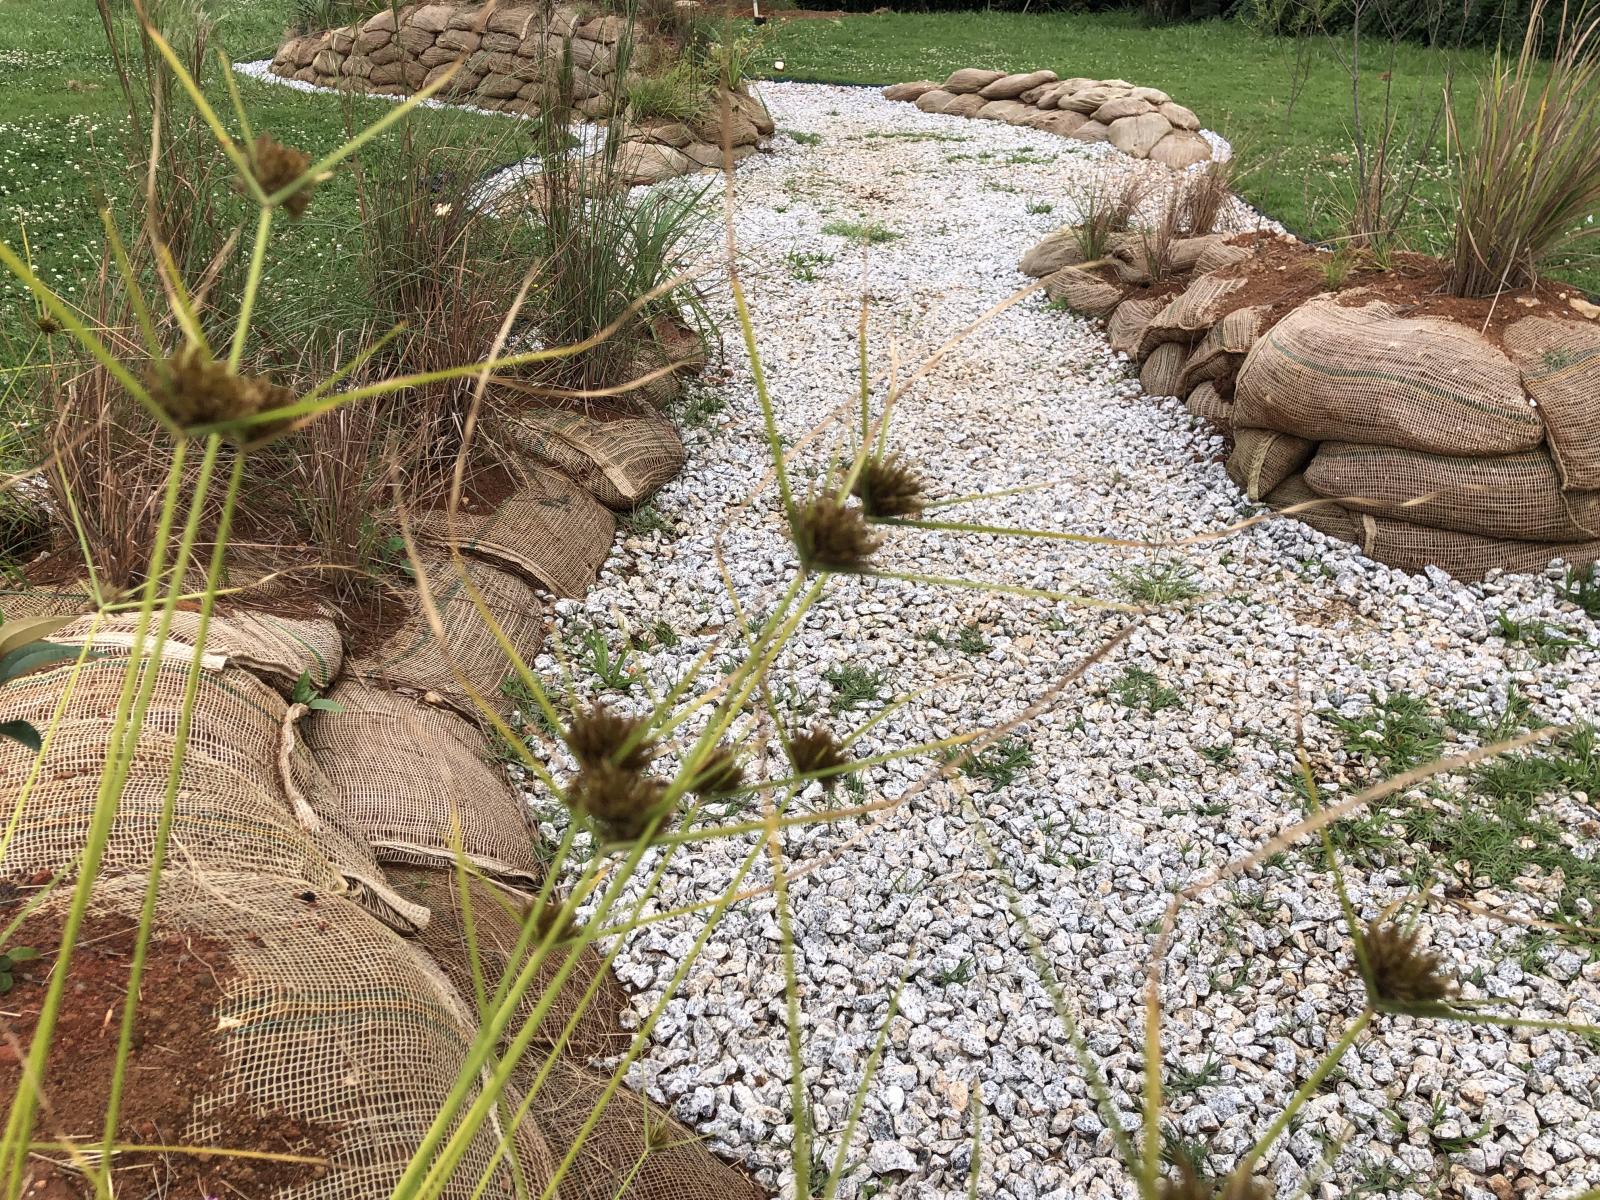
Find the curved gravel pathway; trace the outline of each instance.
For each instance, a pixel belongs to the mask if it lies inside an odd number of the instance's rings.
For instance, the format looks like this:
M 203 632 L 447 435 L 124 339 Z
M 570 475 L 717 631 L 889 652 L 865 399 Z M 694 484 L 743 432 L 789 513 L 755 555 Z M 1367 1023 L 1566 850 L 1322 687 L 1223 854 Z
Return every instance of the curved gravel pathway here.
M 892 567 L 1124 598 L 1141 580 L 1187 578 L 1196 596 L 1154 618 L 988 760 L 993 770 L 925 790 L 875 824 L 808 825 L 786 836 L 794 927 L 801 959 L 804 1055 L 811 1116 L 830 1162 L 897 982 L 910 975 L 863 1112 L 842 1197 L 966 1197 L 977 1121 L 978 1196 L 1020 1199 L 1132 1195 L 1006 899 L 1009 877 L 1132 1127 L 1137 1125 L 1142 986 L 1152 931 L 1172 891 L 1250 850 L 1305 811 L 1292 782 L 1296 710 L 1325 793 L 1361 787 L 1381 765 L 1334 723 L 1386 700 L 1395 714 L 1413 697 L 1451 750 L 1470 746 L 1516 695 L 1532 703 L 1527 722 L 1595 720 L 1600 661 L 1594 625 L 1541 578 L 1509 578 L 1474 588 L 1393 572 L 1291 521 L 1277 520 L 1180 554 L 913 532 L 889 538 L 881 561 Z M 738 170 L 736 223 L 754 318 L 786 438 L 800 439 L 854 392 L 856 322 L 863 279 L 870 295 L 873 366 L 907 368 L 1024 282 L 1013 267 L 1030 244 L 1069 217 L 1072 191 L 1098 173 L 1163 170 L 1029 130 L 928 115 L 861 90 L 780 83 L 762 88 L 780 129 L 775 150 Z M 1097 326 L 1031 298 L 986 325 L 917 386 L 897 411 L 892 442 L 918 462 L 935 496 L 1038 487 L 956 511 L 974 520 L 1158 540 L 1219 528 L 1254 511 L 1224 476 L 1214 438 L 1170 399 L 1144 398 Z M 1383 1018 L 1262 1164 L 1278 1195 L 1565 1195 L 1600 1184 L 1597 1052 L 1575 1038 Z M 1326 873 L 1312 854 L 1291 851 L 1186 909 L 1165 975 L 1171 1130 L 1225 1170 L 1266 1126 L 1362 1002 Z M 1002 720 L 1020 711 L 1129 618 L 1008 596 L 848 578 L 834 584 L 778 667 L 780 703 L 845 730 L 881 709 L 872 699 L 839 713 L 841 667 L 879 674 L 883 698 L 924 689 L 862 738 L 861 753 L 879 753 Z M 559 629 L 573 647 L 587 629 L 673 630 L 631 659 L 661 692 L 735 619 L 712 553 L 716 530 L 744 604 L 761 611 L 789 579 L 790 557 L 770 489 L 739 511 L 766 466 L 761 424 L 725 287 L 709 286 L 709 306 L 729 332 L 721 410 L 690 436 L 689 468 L 654 504 L 672 528 L 623 537 L 589 598 L 560 604 Z M 781 961 L 774 902 L 764 897 L 732 908 L 661 1021 L 632 1079 L 774 1185 L 783 1183 L 791 1134 Z M 1422 924 L 1471 997 L 1504 996 L 1526 1015 L 1600 1021 L 1600 961 L 1441 902 Z M 1423 884 L 1491 910 L 1547 916 L 1560 882 L 1535 872 L 1510 889 L 1450 868 L 1418 873 L 1398 822 L 1376 823 L 1378 866 L 1351 861 L 1351 886 L 1368 917 Z M 701 926 L 684 917 L 636 932 L 617 963 L 646 1014 Z M 701 845 L 673 862 L 655 910 L 708 900 L 724 888 L 753 843 Z M 1569 788 L 1538 803 L 1581 858 L 1595 854 L 1597 798 Z M 1500 635 L 1497 616 L 1558 622 L 1574 644 L 1552 665 Z M 1488 804 L 1458 778 L 1409 793 L 1401 809 L 1471 810 Z M 924 759 L 873 769 L 865 794 L 896 797 L 928 769 Z M 870 247 L 826 231 L 834 222 L 876 223 L 896 236 Z M 835 425 L 802 452 L 801 478 L 841 442 Z

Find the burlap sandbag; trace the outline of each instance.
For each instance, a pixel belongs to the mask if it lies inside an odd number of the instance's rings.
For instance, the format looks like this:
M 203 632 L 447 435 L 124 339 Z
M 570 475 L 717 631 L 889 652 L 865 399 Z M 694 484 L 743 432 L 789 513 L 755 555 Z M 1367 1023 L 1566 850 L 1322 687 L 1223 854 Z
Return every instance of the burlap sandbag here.
M 1236 428 L 1234 432 L 1235 446 L 1226 463 L 1227 474 L 1253 501 L 1260 501 L 1291 476 L 1300 471 L 1316 449 L 1315 443 L 1286 434 L 1251 428 Z
M 487 747 L 476 728 L 448 711 L 424 705 L 397 693 L 345 679 L 328 694 L 340 711 L 318 711 L 306 722 L 305 737 L 347 818 L 365 835 L 379 862 L 421 865 L 449 864 L 455 860 L 454 838 L 458 833 L 463 856 L 483 871 L 529 885 L 539 879 L 540 861 L 527 810 L 500 766 L 486 761 Z
M 1180 342 L 1187 348 L 1197 341 L 1230 310 L 1229 297 L 1247 284 L 1246 280 L 1222 278 L 1209 274 L 1196 277 L 1184 292 L 1172 299 L 1147 325 L 1141 337 L 1138 352 L 1141 356 L 1149 353 L 1158 345 L 1169 342 Z
M 1370 558 L 1409 572 L 1420 572 L 1429 565 L 1437 566 L 1461 581 L 1474 582 L 1495 569 L 1513 573 L 1541 573 L 1557 556 L 1570 565 L 1583 566 L 1600 558 L 1600 539 L 1566 543 L 1505 540 L 1430 528 L 1403 521 L 1369 516 L 1364 518 L 1369 528 L 1361 547 Z
M 491 515 L 460 513 L 452 520 L 445 511 L 430 512 L 417 520 L 416 531 L 425 541 L 439 545 L 455 544 L 461 551 L 507 569 L 561 597 L 580 597 L 594 582 L 610 548 L 616 525 L 611 513 L 559 471 L 535 465 L 528 468 L 528 481 L 500 504 Z
M 1132 354 L 1137 347 L 1144 328 L 1163 306 L 1161 301 L 1132 298 L 1122 301 L 1109 316 L 1106 329 L 1108 339 L 1113 350 L 1126 354 Z
M 1530 450 L 1543 439 L 1544 425 L 1522 391 L 1520 374 L 1512 362 L 1471 328 L 1438 318 L 1402 318 L 1386 303 L 1347 308 L 1330 299 L 1318 299 L 1297 308 L 1257 342 L 1241 368 L 1236 385 L 1236 420 L 1242 425 L 1292 433 L 1314 440 L 1351 441 L 1453 455 L 1498 455 Z
M 278 694 L 244 669 L 200 672 L 168 842 L 168 859 L 209 870 L 255 870 L 293 876 L 344 894 L 396 928 L 412 929 L 428 915 L 394 895 L 362 833 L 340 811 L 331 787 L 300 740 L 288 706 Z M 18 824 L 0 862 L 0 876 L 13 877 L 70 867 L 80 860 L 97 807 L 113 721 L 126 678 L 127 658 L 107 656 L 77 666 L 71 662 L 15 680 L 0 690 L 0 713 L 31 722 L 46 740 L 39 756 L 10 739 L 0 741 L 0 791 L 22 804 L 14 812 Z M 151 699 L 136 740 L 102 863 L 110 871 L 145 870 L 153 857 L 189 674 L 187 664 L 146 660 L 155 674 Z
M 381 684 L 415 695 L 429 703 L 443 703 L 472 720 L 483 721 L 486 715 L 479 701 L 504 716 L 512 705 L 501 689 L 515 669 L 494 629 L 478 606 L 480 599 L 500 631 L 527 665 L 533 662 L 544 639 L 544 607 L 530 586 L 517 577 L 488 564 L 465 558 L 458 563 L 442 555 L 422 560 L 421 566 L 444 637 L 437 639 L 416 595 L 411 597 L 412 613 L 378 648 L 352 660 L 347 673 L 358 679 Z M 459 680 L 464 677 L 479 694 L 476 701 Z
M 1600 491 L 1600 332 L 1594 325 L 1529 316 L 1511 325 L 1504 333 L 1504 346 L 1522 372 L 1523 385 L 1537 404 L 1547 431 L 1550 445 L 1565 487 Z
M 1324 442 L 1305 470 L 1306 483 L 1320 494 L 1342 498 L 1346 507 L 1437 529 L 1523 541 L 1576 542 L 1600 536 L 1600 492 L 1562 491 L 1554 460 L 1544 448 L 1520 454 L 1488 458 L 1452 457 L 1350 443 Z
M 1046 292 L 1050 299 L 1061 304 L 1075 312 L 1092 317 L 1105 317 L 1122 301 L 1123 289 L 1089 272 L 1073 267 L 1065 267 L 1046 277 Z
M 1283 510 L 1305 505 L 1305 510 L 1291 513 L 1294 518 L 1328 536 L 1344 542 L 1360 545 L 1364 537 L 1364 522 L 1370 522 L 1373 518 L 1353 513 L 1319 495 L 1309 488 L 1302 475 L 1293 475 L 1268 494 L 1264 501 L 1275 510 Z
M 1207 273 L 1245 260 L 1252 257 L 1253 253 L 1248 247 L 1231 244 L 1220 238 L 1204 248 L 1197 258 L 1194 269 L 1200 273 Z
M 1020 273 L 1035 278 L 1042 278 L 1068 266 L 1075 265 L 1084 261 L 1079 232 L 1075 227 L 1064 227 L 1049 234 L 1029 250 L 1020 261 L 1018 269 Z
M 201 654 L 213 668 L 230 665 L 246 668 L 289 696 L 303 676 L 318 691 L 326 687 L 339 672 L 343 657 L 343 642 L 336 625 L 329 619 L 284 617 L 264 612 L 245 610 L 229 613 L 213 613 Z M 92 636 L 97 647 L 125 651 L 132 647 L 139 623 L 138 613 L 118 612 L 101 617 L 85 616 L 52 636 L 50 640 L 79 645 Z M 186 609 L 173 612 L 161 658 L 182 661 L 192 658 L 200 622 L 200 613 Z M 150 620 L 152 630 L 160 619 L 157 613 Z M 156 653 L 147 638 L 150 653 Z
M 1208 331 L 1186 361 L 1182 378 L 1179 384 L 1180 394 L 1186 394 L 1203 381 L 1211 381 L 1221 395 L 1231 398 L 1238 370 L 1265 322 L 1266 306 L 1248 306 L 1228 312 Z
M 685 461 L 685 451 L 674 424 L 655 412 L 599 420 L 579 412 L 534 408 L 514 418 L 517 439 L 524 452 L 564 472 L 606 506 L 616 510 L 631 510 L 643 504 L 680 472 Z
M 456 1083 L 476 1033 L 473 1017 L 456 990 L 426 955 L 338 896 L 293 880 L 245 872 L 194 874 L 174 866 L 163 875 L 152 933 L 152 957 L 164 957 L 199 945 L 200 966 L 221 990 L 216 1010 L 187 1017 L 196 1042 L 161 1047 L 179 1072 L 211 1075 L 189 1106 L 190 1125 L 176 1132 L 184 1144 L 285 1153 L 308 1150 L 327 1159 L 273 1194 L 275 1200 L 368 1200 L 391 1192 Z M 523 1122 L 509 1137 L 509 1154 L 490 1172 L 491 1160 L 522 1097 L 513 1086 L 473 1138 L 440 1194 L 453 1200 L 515 1194 L 515 1173 L 536 1196 L 553 1175 L 554 1154 L 534 1122 Z M 240 1146 L 222 1141 L 213 1113 L 240 1105 L 257 1115 L 292 1119 L 325 1140 Z M 91 922 L 136 925 L 147 877 L 134 875 L 99 881 L 90 904 Z M 50 1128 L 98 1138 L 104 1111 L 52 1113 Z M 70 899 L 70 887 L 45 899 L 39 920 L 58 920 Z M 145 1004 L 205 1004 L 209 994 L 146 997 Z M 483 1086 L 475 1079 L 467 1095 L 470 1106 Z M 475 1190 L 487 1171 L 487 1188 Z
M 1127 267 L 1126 275 L 1119 269 L 1119 275 L 1125 282 L 1142 283 L 1149 282 L 1155 275 L 1152 264 L 1163 256 L 1163 250 L 1154 234 L 1143 235 L 1136 233 L 1119 240 L 1112 253 L 1118 267 Z M 1203 253 L 1221 240 L 1217 235 L 1174 239 L 1164 248 L 1165 264 L 1164 275 L 1184 274 L 1194 270 Z
M 514 980 L 539 946 L 544 931 L 536 930 L 528 950 L 519 958 L 514 954 L 526 920 L 530 920 L 536 894 L 509 889 L 474 874 L 466 879 L 474 937 L 469 950 L 462 893 L 455 872 L 446 868 L 396 866 L 390 870 L 391 881 L 401 894 L 432 911 L 432 919 L 417 940 L 467 999 L 474 1002 L 472 956 L 475 951 L 485 996 L 490 997 L 508 972 Z M 543 1017 L 533 1044 L 545 1052 L 561 1041 L 566 1056 L 578 1063 L 624 1054 L 633 1039 L 619 1021 L 628 1004 L 627 995 L 594 946 L 581 946 L 577 952 L 577 960 Z M 569 959 L 570 947 L 555 945 L 536 969 L 535 982 L 519 1005 L 514 1030 L 525 1024 Z
M 1185 402 L 1189 412 L 1193 415 L 1207 421 L 1221 431 L 1229 432 L 1233 429 L 1232 402 L 1221 396 L 1212 382 L 1201 382 L 1188 396 Z
M 0 614 L 7 620 L 17 620 L 41 616 L 62 616 L 86 613 L 94 607 L 93 601 L 85 592 L 42 588 L 17 588 L 0 591 Z
M 1177 388 L 1187 356 L 1185 348 L 1179 343 L 1164 343 L 1155 347 L 1140 368 L 1139 377 L 1141 387 L 1148 396 L 1178 396 Z
M 1475 582 L 1492 570 L 1520 573 L 1540 573 L 1558 556 L 1570 565 L 1583 566 L 1600 558 L 1600 539 L 1566 543 L 1508 540 L 1426 527 L 1408 522 L 1351 511 L 1337 505 L 1326 505 L 1296 515 L 1301 520 L 1326 534 L 1357 545 L 1368 557 L 1407 572 L 1420 573 L 1431 564 L 1463 582 Z M 1303 477 L 1295 476 L 1270 495 L 1268 501 L 1275 509 L 1320 498 L 1306 486 Z
M 696 1133 L 652 1101 L 622 1086 L 604 1101 L 611 1072 L 586 1069 L 564 1058 L 556 1058 L 544 1083 L 534 1091 L 531 1069 L 517 1080 L 523 1092 L 532 1092 L 532 1113 L 555 1151 L 558 1165 L 576 1145 L 572 1165 L 560 1179 L 561 1200 L 765 1200 L 766 1194 L 745 1173 L 719 1159 Z M 586 1137 L 579 1141 L 584 1126 L 598 1109 L 599 1119 Z

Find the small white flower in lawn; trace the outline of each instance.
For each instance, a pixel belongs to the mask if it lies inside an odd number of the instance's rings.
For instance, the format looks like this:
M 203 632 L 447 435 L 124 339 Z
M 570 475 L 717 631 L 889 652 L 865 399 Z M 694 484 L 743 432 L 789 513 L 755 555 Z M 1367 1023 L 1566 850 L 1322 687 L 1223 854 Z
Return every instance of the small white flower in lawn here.
M 783 60 L 779 59 L 780 60 L 775 60 L 773 65 L 775 70 L 782 71 L 785 69 L 785 64 Z

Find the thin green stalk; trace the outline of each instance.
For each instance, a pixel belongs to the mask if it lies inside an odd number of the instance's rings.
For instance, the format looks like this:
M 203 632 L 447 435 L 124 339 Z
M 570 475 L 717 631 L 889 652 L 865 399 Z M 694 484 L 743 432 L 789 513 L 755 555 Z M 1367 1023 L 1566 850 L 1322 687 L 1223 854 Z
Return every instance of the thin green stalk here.
M 201 604 L 195 639 L 195 654 L 189 666 L 182 705 L 174 735 L 174 748 L 155 837 L 130 971 L 104 1125 L 102 1151 L 107 1169 L 96 1177 L 96 1189 L 110 1195 L 109 1165 L 119 1117 L 123 1086 L 148 947 L 187 748 L 202 672 L 201 656 L 213 614 L 216 583 L 221 573 L 225 551 L 244 473 L 245 456 L 238 455 L 231 472 L 207 575 L 207 589 Z M 208 477 L 221 442 L 215 437 L 208 442 L 201 478 Z M 195 496 L 193 507 L 198 512 L 205 498 L 201 492 Z
M 249 332 L 255 303 L 262 280 L 265 254 L 275 209 L 264 205 L 259 211 L 256 233 L 228 359 L 228 367 L 235 372 L 239 369 Z
M 810 1196 L 810 1110 L 806 1095 L 799 1006 L 799 985 L 795 963 L 792 916 L 789 910 L 788 884 L 776 822 L 777 808 L 769 805 L 766 836 L 763 840 L 772 864 L 774 897 L 778 919 L 784 978 L 787 1050 L 789 1062 L 793 1137 L 791 1158 L 794 1174 L 794 1194 L 801 1197 Z
M 1248 1177 L 1256 1163 L 1291 1123 L 1300 1109 L 1318 1090 L 1348 1050 L 1352 1047 L 1376 1014 L 1376 1010 L 1368 1005 L 1347 1028 L 1339 1041 L 1319 1063 L 1311 1075 L 1304 1081 L 1264 1135 L 1254 1143 L 1235 1168 L 1236 1177 L 1243 1178 Z
M 19 1198 L 28 1146 L 35 1122 L 39 1100 L 36 1082 L 42 1076 L 63 1000 L 71 959 L 114 821 L 119 793 L 114 791 L 109 749 L 108 764 L 102 778 L 95 810 L 91 818 L 79 875 L 62 929 L 58 955 L 35 1027 L 25 1071 L 11 1106 L 0 1151 L 5 1162 L 6 1196 L 11 1200 Z M 113 732 L 127 728 L 142 663 L 142 653 L 160 571 L 175 520 L 187 442 L 180 441 L 175 446 L 151 558 L 152 568 L 144 589 L 144 603 L 137 625 L 128 667 L 112 724 Z M 0 243 L 0 256 L 10 251 Z

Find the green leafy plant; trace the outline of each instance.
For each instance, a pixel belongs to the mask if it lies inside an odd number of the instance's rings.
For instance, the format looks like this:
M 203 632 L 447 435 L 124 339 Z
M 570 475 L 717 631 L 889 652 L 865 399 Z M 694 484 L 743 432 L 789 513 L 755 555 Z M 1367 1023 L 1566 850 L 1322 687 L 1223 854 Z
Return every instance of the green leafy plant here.
M 18 946 L 0 952 L 0 994 L 8 993 L 15 984 L 15 968 L 21 964 L 41 958 L 39 950 L 25 946 Z
M 308 672 L 303 672 L 296 681 L 291 693 L 291 702 L 298 705 L 303 705 L 309 710 L 326 712 L 336 714 L 345 711 L 339 703 L 321 696 L 320 691 Z
M 79 647 L 63 645 L 44 640 L 52 633 L 72 623 L 72 617 L 35 617 L 10 621 L 0 625 L 0 687 L 31 672 L 65 660 L 77 658 L 82 652 Z M 18 719 L 0 722 L 0 737 L 17 742 L 38 753 L 43 743 L 38 730 L 26 720 Z
M 855 221 L 839 220 L 826 223 L 821 231 L 825 234 L 840 237 L 870 245 L 880 245 L 900 239 L 904 235 L 877 221 Z

